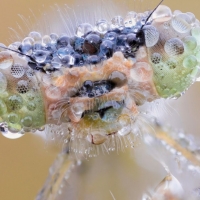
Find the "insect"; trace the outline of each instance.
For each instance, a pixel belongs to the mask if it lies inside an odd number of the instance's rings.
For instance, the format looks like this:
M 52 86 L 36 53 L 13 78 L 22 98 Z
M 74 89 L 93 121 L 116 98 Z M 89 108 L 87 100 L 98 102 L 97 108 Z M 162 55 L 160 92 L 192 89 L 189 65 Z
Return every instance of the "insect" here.
M 23 136 L 25 132 L 41 131 L 45 128 L 46 133 L 54 138 L 57 134 L 67 145 L 67 151 L 79 155 L 89 157 L 97 154 L 99 149 L 108 152 L 116 149 L 118 144 L 134 145 L 136 136 L 142 136 L 137 132 L 140 125 L 138 106 L 155 100 L 159 98 L 179 98 L 198 77 L 199 50 L 198 46 L 199 34 L 199 23 L 191 13 L 173 13 L 168 7 L 161 5 L 151 11 L 140 14 L 132 12 L 128 14 L 125 20 L 119 16 L 113 17 L 111 21 L 101 20 L 97 21 L 95 26 L 88 23 L 77 24 L 75 36 L 50 34 L 42 36 L 39 32 L 32 32 L 20 43 L 14 43 L 7 47 L 1 46 L 1 100 L 0 104 L 1 118 L 1 131 L 4 136 L 13 138 Z M 176 180 L 173 176 L 167 176 L 167 181 Z

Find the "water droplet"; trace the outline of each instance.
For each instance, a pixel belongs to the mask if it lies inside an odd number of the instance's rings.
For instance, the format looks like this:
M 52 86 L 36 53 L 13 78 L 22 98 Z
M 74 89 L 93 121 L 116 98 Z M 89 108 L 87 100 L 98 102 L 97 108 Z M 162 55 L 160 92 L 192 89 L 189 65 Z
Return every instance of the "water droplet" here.
M 88 54 L 91 55 L 93 55 L 97 53 L 98 52 L 101 41 L 101 39 L 99 35 L 97 34 L 92 33 L 88 34 L 85 38 L 83 45 L 83 51 Z
M 93 129 L 92 134 L 87 135 L 87 138 L 86 139 L 91 143 L 97 145 L 103 144 L 106 140 L 107 138 L 105 132 L 102 130 L 94 130 Z
M 199 42 L 200 40 L 200 27 L 196 27 L 192 28 L 191 32 L 193 37 L 195 37 Z
M 60 59 L 57 57 L 53 57 L 52 61 L 51 59 L 51 64 L 53 67 L 53 68 L 57 69 L 61 68 L 62 64 Z
M 32 78 L 33 77 L 35 73 L 33 69 L 29 68 L 26 72 L 26 74 L 28 78 Z
M 125 27 L 132 27 L 136 25 L 137 21 L 137 13 L 132 11 L 133 12 L 128 12 L 124 20 Z
M 120 16 L 115 16 L 111 21 L 112 25 L 111 23 L 111 28 L 116 29 L 114 28 L 119 28 L 124 26 L 124 21 L 122 17 Z
M 170 196 L 170 199 L 183 199 L 184 192 L 182 187 L 180 183 L 174 176 L 170 175 L 167 175 L 163 180 L 158 186 L 156 189 L 154 194 L 152 198 L 155 200 L 162 200 L 166 199 L 166 197 Z
M 24 117 L 21 121 L 22 125 L 26 127 L 30 127 L 32 125 L 33 121 L 31 116 L 28 116 Z
M 174 29 L 175 30 L 179 33 L 186 33 L 190 31 L 191 27 L 191 25 L 184 20 L 181 16 L 176 16 L 172 19 L 171 24 Z
M 41 50 L 37 50 L 33 52 L 33 56 L 34 56 L 36 62 L 39 63 L 44 63 L 48 55 L 48 52 Z
M 192 36 L 188 36 L 183 39 L 185 49 L 188 51 L 192 51 L 197 47 L 197 43 L 196 39 Z
M 162 5 L 160 5 L 155 11 L 152 15 L 152 19 L 156 22 L 163 22 L 168 21 L 170 20 L 172 16 L 172 12 L 170 8 L 166 6 Z
M 8 129 L 8 125 L 5 123 L 1 123 L 0 126 L 0 131 L 4 137 L 8 138 L 9 139 L 17 139 L 23 136 L 24 134 L 21 132 L 12 132 Z
M 71 106 L 71 110 L 73 114 L 73 116 L 69 116 L 71 120 L 76 122 L 80 120 L 84 111 L 85 111 L 85 107 L 83 103 L 76 103 Z
M 11 67 L 13 63 L 13 59 L 11 55 L 9 55 L 11 54 L 5 51 L 1 51 L 3 52 L 0 52 L 0 69 L 5 69 Z
M 180 39 L 176 38 L 173 38 L 167 41 L 166 42 L 164 46 L 165 52 L 170 56 L 175 56 L 180 55 L 184 53 L 184 47 L 183 43 Z
M 159 33 L 155 27 L 150 25 L 146 25 L 145 27 L 144 25 L 145 40 L 146 46 L 148 47 L 152 47 L 156 45 L 159 39 Z
M 20 110 L 22 108 L 23 104 L 23 100 L 21 96 L 19 95 L 13 95 L 9 97 L 7 103 L 8 108 L 11 110 L 15 111 L 16 110 Z
M 197 65 L 198 63 L 196 57 L 192 55 L 188 56 L 183 60 L 183 67 L 184 67 L 188 69 L 194 69 Z
M 77 27 L 76 34 L 78 37 L 82 37 L 88 33 L 93 31 L 93 26 L 88 23 L 85 23 L 81 24 Z
M 127 82 L 127 80 L 126 75 L 118 71 L 114 71 L 110 74 L 109 79 L 109 80 L 115 84 L 116 84 L 117 88 L 118 87 L 125 85 Z
M 10 113 L 8 116 L 8 118 L 9 122 L 15 124 L 19 122 L 20 118 L 18 114 L 14 113 Z
M 52 40 L 50 36 L 48 35 L 46 35 L 42 37 L 42 45 L 45 47 L 50 46 Z
M 23 45 L 28 45 L 32 46 L 34 43 L 34 39 L 30 37 L 27 37 L 23 39 L 22 44 Z
M 23 66 L 19 64 L 14 64 L 11 68 L 11 75 L 16 78 L 20 78 L 24 75 L 25 71 Z
M 159 64 L 162 60 L 162 55 L 158 53 L 154 53 L 151 55 L 151 59 L 152 63 L 157 64 Z
M 35 43 L 41 43 L 42 37 L 40 33 L 34 31 L 29 33 L 29 37 L 33 38 Z
M 18 92 L 23 94 L 28 92 L 29 91 L 29 87 L 28 82 L 24 80 L 20 80 L 17 84 L 17 90 Z
M 51 42 L 52 44 L 56 44 L 58 39 L 59 38 L 57 34 L 53 33 L 51 35 L 50 33 Z
M 5 51 L 7 51 L 3 48 L 1 47 L 3 47 L 7 48 L 5 47 L 7 46 L 2 43 L 0 43 L 0 52 Z
M 36 104 L 33 102 L 29 102 L 27 105 L 27 109 L 31 111 L 34 111 L 36 108 Z
M 120 136 L 124 136 L 130 134 L 131 130 L 131 120 L 129 116 L 127 115 L 121 115 L 118 119 L 119 124 L 121 128 L 118 132 L 118 133 Z
M 100 20 L 96 22 L 96 25 L 97 31 L 103 34 L 105 34 L 108 30 L 109 29 L 109 25 L 107 21 L 105 20 Z

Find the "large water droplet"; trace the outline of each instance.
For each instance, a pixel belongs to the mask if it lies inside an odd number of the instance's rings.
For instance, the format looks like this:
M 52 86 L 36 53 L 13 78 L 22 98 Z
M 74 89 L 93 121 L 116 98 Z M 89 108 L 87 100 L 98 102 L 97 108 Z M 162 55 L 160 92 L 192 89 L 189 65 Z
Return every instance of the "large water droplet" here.
M 9 55 L 11 54 L 5 51 L 1 51 L 3 52 L 0 52 L 0 69 L 5 69 L 11 67 L 13 63 L 13 59 L 11 55 Z
M 198 63 L 196 57 L 192 55 L 188 56 L 183 60 L 183 66 L 188 69 L 194 69 L 197 65 Z
M 75 121 L 76 122 L 80 120 L 84 111 L 85 111 L 85 107 L 83 103 L 76 103 L 71 106 L 71 110 L 73 114 L 74 115 L 70 117 L 72 121 Z
M 42 37 L 40 33 L 38 32 L 32 31 L 34 32 L 30 32 L 29 35 L 29 37 L 33 38 L 35 43 L 41 43 Z
M 115 16 L 111 21 L 112 25 L 111 23 L 111 28 L 116 29 L 114 28 L 119 28 L 124 26 L 124 21 L 122 17 L 120 16 Z
M 100 20 L 96 22 L 96 28 L 98 32 L 104 34 L 108 31 L 109 27 L 109 25 L 107 21 L 105 20 Z
M 180 55 L 184 53 L 184 47 L 183 43 L 180 39 L 176 38 L 173 38 L 167 41 L 166 42 L 164 46 L 165 52 L 170 56 L 175 56 Z
M 41 63 L 45 62 L 46 59 L 48 55 L 48 52 L 41 50 L 37 50 L 33 52 L 33 55 L 37 63 Z
M 3 122 L 4 123 L 0 123 L 0 131 L 4 137 L 8 138 L 9 139 L 17 139 L 23 136 L 24 134 L 20 132 L 11 132 L 8 128 L 8 127 L 7 123 Z
M 190 31 L 191 27 L 191 25 L 185 21 L 182 17 L 178 16 L 176 16 L 172 19 L 171 23 L 173 28 L 179 33 L 186 33 Z
M 91 143 L 97 145 L 99 145 L 105 142 L 107 138 L 104 130 L 93 130 L 92 133 L 93 134 L 89 134 L 86 139 Z
M 29 90 L 29 86 L 28 82 L 24 80 L 20 80 L 17 84 L 17 90 L 18 92 L 23 94 L 28 92 Z
M 125 27 L 132 27 L 136 25 L 137 21 L 137 13 L 132 11 L 133 12 L 128 12 L 124 20 Z
M 33 120 L 31 116 L 28 116 L 24 117 L 21 121 L 22 125 L 26 127 L 30 127 L 32 125 L 33 121 Z
M 183 39 L 185 49 L 188 51 L 192 51 L 197 47 L 197 43 L 196 39 L 192 36 L 188 36 Z
M 174 176 L 170 175 L 167 175 L 163 180 L 158 186 L 155 191 L 154 195 L 153 196 L 153 200 L 166 200 L 166 196 L 167 198 L 168 199 L 175 199 L 179 200 L 183 199 L 184 192 L 182 187 L 180 183 Z
M 77 27 L 76 34 L 78 37 L 82 37 L 88 33 L 92 31 L 93 31 L 93 26 L 91 24 L 87 23 L 82 23 L 84 24 L 81 24 Z
M 171 9 L 169 7 L 162 5 L 160 5 L 155 11 L 152 15 L 152 19 L 157 22 L 162 22 L 169 21 L 171 19 L 172 15 Z
M 150 25 L 146 25 L 144 28 L 145 38 L 145 42 L 147 47 L 152 47 L 156 45 L 159 39 L 159 33 L 155 27 Z
M 24 67 L 22 65 L 18 64 L 14 64 L 11 68 L 11 75 L 16 78 L 20 78 L 24 75 L 25 71 Z
M 14 113 L 10 113 L 8 116 L 8 118 L 9 122 L 15 124 L 19 122 L 20 118 L 18 114 Z
M 131 120 L 129 116 L 127 115 L 123 115 L 118 118 L 118 122 L 121 128 L 118 132 L 118 133 L 120 136 L 124 136 L 130 134 L 131 130 Z
M 23 105 L 23 100 L 21 96 L 19 95 L 13 95 L 9 97 L 7 103 L 7 105 L 9 109 L 14 111 L 17 110 L 21 109 Z

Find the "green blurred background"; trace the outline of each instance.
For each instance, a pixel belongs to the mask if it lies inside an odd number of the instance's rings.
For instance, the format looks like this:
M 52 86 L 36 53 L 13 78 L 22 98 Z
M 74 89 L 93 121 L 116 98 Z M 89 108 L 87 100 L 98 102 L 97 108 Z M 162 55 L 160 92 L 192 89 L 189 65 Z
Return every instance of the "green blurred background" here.
M 0 135 L 0 200 L 30 200 L 34 198 L 39 190 L 42 186 L 48 174 L 48 170 L 56 155 L 57 149 L 49 148 L 48 144 L 40 138 L 32 134 L 28 134 L 17 140 L 9 140 Z M 55 1 L 51 0 L 42 0 L 38 1 L 32 0 L 24 1 L 26 0 L 5 0 L 7 1 L 0 0 L 0 42 L 5 43 L 7 46 L 11 41 L 9 27 L 17 30 L 18 22 L 22 28 L 26 29 L 23 23 L 17 15 L 20 14 L 27 18 L 31 15 L 31 11 L 39 20 L 43 10 L 48 10 L 50 6 L 54 5 L 55 3 L 61 6 L 68 3 L 70 4 L 74 1 L 60 0 Z M 200 108 L 199 102 L 200 98 L 198 92 L 200 88 L 197 82 L 181 99 L 174 102 L 173 106 L 176 111 L 173 117 L 166 116 L 166 119 L 172 118 L 171 121 L 172 125 L 178 128 L 183 128 L 187 131 L 193 133 L 198 134 L 199 130 Z M 196 0 L 185 1 L 181 0 L 167 0 L 163 3 L 168 6 L 173 10 L 178 9 L 185 12 L 188 11 L 193 12 L 200 20 L 200 13 L 199 11 L 200 3 Z M 158 1 L 152 0 L 150 5 L 155 6 L 158 2 Z M 145 2 L 141 7 L 147 9 Z M 135 7 L 129 7 L 132 11 Z M 132 4 L 136 1 L 132 0 Z M 129 1 L 129 5 L 131 5 L 131 1 Z M 153 7 L 148 8 L 153 10 Z

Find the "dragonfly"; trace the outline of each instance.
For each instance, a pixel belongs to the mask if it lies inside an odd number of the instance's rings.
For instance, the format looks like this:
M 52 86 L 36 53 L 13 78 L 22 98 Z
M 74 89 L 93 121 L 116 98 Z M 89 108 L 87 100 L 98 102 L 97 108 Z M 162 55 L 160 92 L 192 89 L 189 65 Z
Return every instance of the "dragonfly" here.
M 168 173 L 158 187 L 150 194 L 142 198 L 156 200 L 166 197 L 170 199 L 198 198 L 198 182 L 195 178 L 199 176 L 199 162 L 197 154 L 198 149 L 191 149 L 186 145 L 188 141 L 184 135 L 169 134 L 164 132 L 156 122 L 152 122 L 138 109 L 146 102 L 153 102 L 159 99 L 178 99 L 199 77 L 200 50 L 199 45 L 200 26 L 199 22 L 192 13 L 173 12 L 169 7 L 162 5 L 162 0 L 155 9 L 141 13 L 129 12 L 124 19 L 120 16 L 115 16 L 109 21 L 105 19 L 100 19 L 93 25 L 87 22 L 77 24 L 74 34 L 70 35 L 64 34 L 58 35 L 54 33 L 42 36 L 40 32 L 33 31 L 20 42 L 15 42 L 8 46 L 1 45 L 0 60 L 1 93 L 0 106 L 1 120 L 0 129 L 3 135 L 8 138 L 20 138 L 28 132 L 45 132 L 48 137 L 64 141 L 63 151 L 58 157 L 49 178 L 36 199 L 54 199 L 59 198 L 59 192 L 64 178 L 74 165 L 79 165 L 83 159 L 87 159 L 98 155 L 100 151 L 107 153 L 129 146 L 135 146 L 138 140 L 143 142 L 152 154 L 156 154 L 155 147 L 165 154 L 170 153 L 168 157 L 179 154 L 181 158 L 177 163 L 180 168 L 178 172 L 168 162 L 158 156 L 163 167 Z M 182 171 L 184 175 L 196 174 L 191 185 L 193 190 L 185 195 L 186 187 L 178 175 Z M 145 125 L 147 119 L 152 126 Z M 69 155 L 73 155 L 71 159 Z

